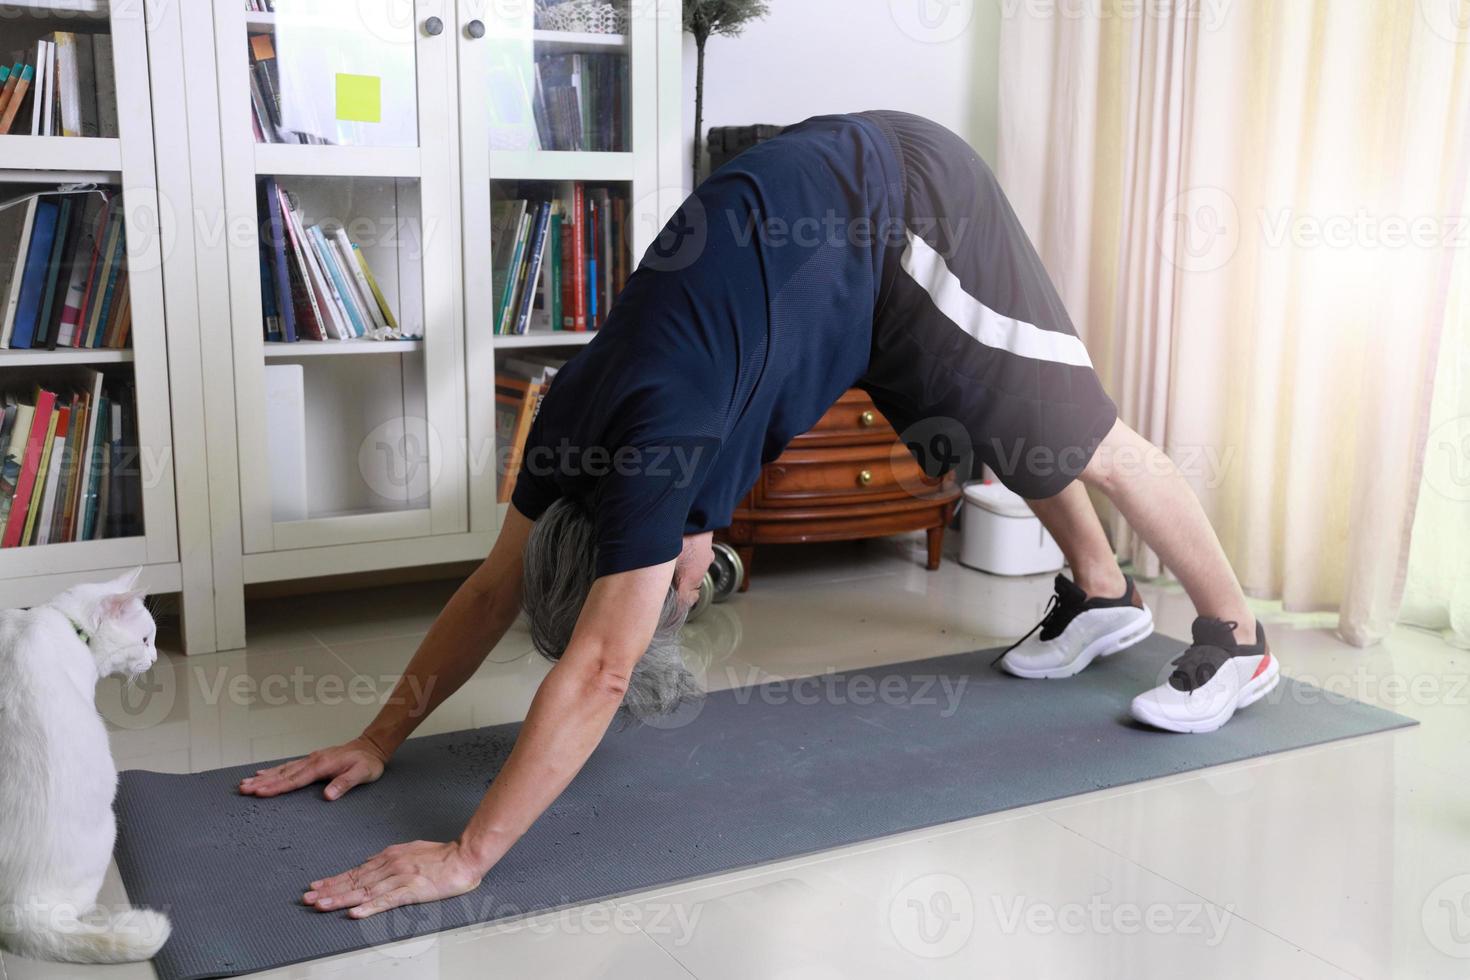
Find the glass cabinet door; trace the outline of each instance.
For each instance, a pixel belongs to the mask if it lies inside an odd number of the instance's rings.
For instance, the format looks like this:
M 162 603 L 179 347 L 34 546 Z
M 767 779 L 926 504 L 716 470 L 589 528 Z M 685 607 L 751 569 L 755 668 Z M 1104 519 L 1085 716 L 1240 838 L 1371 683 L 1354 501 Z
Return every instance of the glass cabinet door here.
M 453 293 L 451 106 L 444 103 L 449 45 L 441 2 L 401 0 L 219 0 L 216 16 L 230 221 L 251 233 L 231 243 L 243 516 L 246 553 L 426 536 L 465 530 L 462 351 Z
M 624 0 L 461 0 L 459 54 L 466 277 L 465 313 L 469 376 L 494 388 L 493 404 L 469 406 L 470 445 L 493 448 L 494 468 L 471 476 L 471 515 L 476 527 L 497 519 L 508 505 L 524 438 L 539 399 L 561 364 L 594 338 L 633 267 L 652 226 L 646 202 L 654 198 L 658 159 L 657 26 L 673 4 Z

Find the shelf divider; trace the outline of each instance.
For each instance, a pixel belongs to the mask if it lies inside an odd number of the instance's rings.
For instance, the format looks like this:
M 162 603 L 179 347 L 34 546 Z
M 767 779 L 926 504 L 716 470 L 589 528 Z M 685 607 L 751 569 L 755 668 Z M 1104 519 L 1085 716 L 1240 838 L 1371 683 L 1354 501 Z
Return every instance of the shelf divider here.
M 385 355 L 418 352 L 423 350 L 423 340 L 411 339 L 379 341 L 359 339 L 355 340 L 300 341 L 288 343 L 283 342 L 265 343 L 263 356 L 268 360 L 315 356 Z
M 492 180 L 533 180 L 632 181 L 635 173 L 635 154 L 624 152 L 559 151 L 534 150 L 499 150 L 490 152 L 490 176 Z
M 73 172 L 79 179 L 106 173 L 115 181 L 122 170 L 120 140 L 113 138 L 43 136 L 19 134 L 0 135 L 0 179 L 13 179 L 6 171 L 40 171 Z M 64 179 L 64 174 L 58 173 L 51 177 L 59 182 Z
M 124 363 L 133 361 L 133 351 L 129 349 L 0 349 L 0 367 L 26 367 Z
M 515 335 L 496 335 L 493 342 L 496 349 L 505 348 L 509 349 L 535 347 L 560 346 L 582 346 L 588 343 L 597 335 L 596 331 L 541 331 Z
M 416 178 L 420 176 L 420 149 L 412 147 L 333 146 L 255 143 L 255 170 L 258 175 L 403 178 Z
M 578 52 L 599 53 L 625 51 L 629 46 L 628 36 L 624 34 L 610 34 L 545 30 L 537 29 L 532 32 L 533 43 L 540 49 L 550 49 L 562 52 Z
M 42 13 L 54 13 L 71 16 L 80 15 L 102 19 L 108 15 L 109 8 L 105 0 L 5 0 L 0 7 L 36 11 Z

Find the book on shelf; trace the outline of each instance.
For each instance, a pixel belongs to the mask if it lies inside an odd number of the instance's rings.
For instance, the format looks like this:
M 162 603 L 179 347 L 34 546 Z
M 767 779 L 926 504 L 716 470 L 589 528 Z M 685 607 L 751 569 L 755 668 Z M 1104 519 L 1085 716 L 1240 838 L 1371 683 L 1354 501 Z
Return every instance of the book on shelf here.
M 276 303 L 276 292 L 273 284 L 271 265 L 266 256 L 266 250 L 262 248 L 259 255 L 260 263 L 262 307 L 265 341 L 270 342 L 279 342 L 283 337 L 279 308 Z
M 270 266 L 270 278 L 280 322 L 279 340 L 293 343 L 297 339 L 292 288 L 289 271 L 290 254 L 287 247 L 285 218 L 277 184 L 273 178 L 267 178 L 259 184 L 263 214 L 262 225 L 266 240 L 265 245 Z
M 535 59 L 535 88 L 532 107 L 541 149 L 563 151 L 621 152 L 628 150 L 626 96 L 629 79 L 627 55 L 620 53 L 539 53 Z
M 496 333 L 501 333 L 504 314 L 512 298 L 514 271 L 518 266 L 524 223 L 527 219 L 528 201 L 499 199 L 492 203 L 492 297 L 495 303 L 493 316 Z
M 0 349 L 121 348 L 128 346 L 131 324 L 125 259 L 126 245 L 122 209 L 116 206 L 117 194 L 107 189 L 35 193 L 0 210 Z
M 565 217 L 558 203 L 553 208 L 550 220 L 550 232 L 546 247 L 550 259 L 545 263 L 547 271 L 543 281 L 542 303 L 539 310 L 544 316 L 544 324 L 538 320 L 532 327 L 536 329 L 557 330 L 562 329 L 564 274 L 562 261 Z
M 530 428 L 546 392 L 560 367 L 566 363 L 566 359 L 528 353 L 520 357 L 505 358 L 500 363 L 495 376 L 495 433 L 497 452 L 498 501 L 504 503 L 510 500 L 520 467 L 520 463 Z
M 132 536 L 142 532 L 142 493 L 135 414 L 136 392 L 131 380 L 107 379 L 98 371 L 83 368 L 61 383 L 35 385 L 23 392 L 9 390 L 0 395 L 3 412 L 0 425 L 0 547 L 8 548 Z
M 568 358 L 545 354 L 532 351 L 528 351 L 512 356 L 504 356 L 498 360 L 500 374 L 522 378 L 535 384 L 549 384 L 561 368 L 568 362 Z
M 492 203 L 492 295 L 495 299 L 493 330 L 498 335 L 521 335 L 533 332 L 594 330 L 599 327 L 630 272 L 626 246 L 627 200 L 603 187 L 587 186 L 579 182 L 572 184 L 569 199 L 500 198 Z
M 9 133 L 21 107 L 25 102 L 34 79 L 34 66 L 18 62 L 7 70 L 7 80 L 0 92 L 0 135 Z
M 53 114 L 55 69 L 54 65 L 55 45 L 53 41 L 41 40 L 37 42 L 37 74 L 32 95 L 31 135 L 55 135 L 54 128 L 55 119 Z
M 11 63 L 0 76 L 0 134 L 17 132 L 17 127 L 29 127 L 29 135 L 80 137 L 117 137 L 118 130 L 112 37 L 108 34 L 57 31 L 38 40 L 33 48 L 11 54 Z
M 301 143 L 300 137 L 281 128 L 278 66 L 275 59 L 273 35 L 267 33 L 251 34 L 248 38 L 252 108 L 257 137 L 261 142 L 280 143 Z
M 351 251 L 359 268 L 361 277 L 365 282 L 372 299 L 377 305 L 386 329 L 395 333 L 401 329 L 390 304 L 386 298 L 377 279 L 360 246 L 356 243 L 349 243 Z
M 12 449 L 7 451 L 7 458 L 13 454 L 20 462 L 6 521 L 0 541 L 0 547 L 15 547 L 23 542 L 23 530 L 30 512 L 32 494 L 43 458 L 44 449 L 54 434 L 56 420 L 53 415 L 56 398 L 54 393 L 37 388 L 34 394 L 29 429 L 26 433 L 12 432 Z
M 58 346 L 77 346 L 81 324 L 88 321 L 90 293 L 102 264 L 120 260 L 120 255 L 105 255 L 99 245 L 106 244 L 113 200 L 110 196 L 87 194 L 84 198 L 70 262 L 70 274 L 62 300 L 63 306 L 57 333 Z M 118 340 L 120 346 L 126 346 L 126 332 Z M 122 225 L 118 223 L 120 244 Z
M 359 337 L 367 335 L 369 328 L 368 322 L 356 299 L 350 278 L 340 263 L 340 258 L 320 227 L 315 225 L 306 229 L 307 240 L 313 249 L 328 279 L 334 299 L 348 320 L 346 329 L 350 337 Z
M 399 320 L 361 248 L 339 223 L 309 223 L 294 195 L 281 186 L 275 178 L 267 177 L 259 181 L 259 218 L 262 232 L 261 273 L 263 332 L 267 342 L 292 342 L 303 340 L 399 339 Z
M 111 35 L 103 34 L 92 35 L 93 59 L 93 76 L 97 92 L 97 107 L 98 135 L 102 137 L 117 137 L 119 133 L 118 111 L 115 82 L 115 61 Z
M 584 331 L 589 330 L 588 315 L 589 308 L 584 270 L 588 267 L 588 239 L 585 231 L 586 221 L 586 201 L 584 185 L 576 184 L 573 188 L 573 205 L 568 214 L 568 226 L 564 243 L 564 290 L 563 309 L 571 311 L 570 319 L 564 318 L 560 326 L 563 330 Z
M 538 203 L 535 219 L 528 242 L 527 256 L 522 272 L 523 278 L 515 312 L 514 333 L 521 334 L 527 332 L 535 299 L 548 241 L 548 233 L 552 209 L 552 201 Z
M 55 229 L 45 261 L 40 313 L 36 322 L 40 331 L 33 341 L 36 347 L 54 346 L 56 341 L 56 329 L 61 318 L 57 303 L 58 282 L 61 277 L 63 258 L 69 238 L 74 235 L 74 224 L 79 216 L 79 210 L 74 208 L 74 201 L 71 195 L 59 197 Z M 68 269 L 67 282 L 61 284 L 63 291 L 69 287 L 70 274 Z M 53 311 L 58 314 L 53 318 Z

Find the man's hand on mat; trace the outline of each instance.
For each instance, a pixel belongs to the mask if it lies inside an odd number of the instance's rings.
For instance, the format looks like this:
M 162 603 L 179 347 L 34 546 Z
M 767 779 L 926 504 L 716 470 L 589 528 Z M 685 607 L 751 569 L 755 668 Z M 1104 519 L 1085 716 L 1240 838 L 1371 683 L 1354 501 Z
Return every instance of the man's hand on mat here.
M 389 756 L 367 738 L 360 737 L 345 744 L 317 751 L 304 758 L 269 769 L 260 770 L 253 776 L 240 781 L 239 792 L 244 795 L 270 797 L 294 791 L 317 782 L 329 781 L 322 795 L 329 800 L 336 800 L 355 786 L 376 781 L 383 773 Z
M 421 841 L 392 846 L 358 867 L 341 875 L 314 882 L 303 896 L 303 903 L 321 911 L 349 910 L 351 918 L 364 918 L 400 906 L 443 900 L 467 893 L 478 887 L 485 871 L 468 856 L 457 842 L 438 843 Z

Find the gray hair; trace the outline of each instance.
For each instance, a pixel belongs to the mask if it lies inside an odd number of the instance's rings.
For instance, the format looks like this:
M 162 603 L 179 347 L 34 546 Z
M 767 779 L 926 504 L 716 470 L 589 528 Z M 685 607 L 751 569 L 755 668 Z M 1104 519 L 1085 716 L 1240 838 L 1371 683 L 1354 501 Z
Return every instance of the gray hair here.
M 524 553 L 522 603 L 529 625 L 533 645 L 547 660 L 558 661 L 566 649 L 595 578 L 596 541 L 592 516 L 580 502 L 565 497 L 555 502 L 535 523 Z M 684 662 L 680 637 L 688 612 L 671 585 L 652 642 L 633 669 L 621 710 L 641 722 L 668 715 L 685 703 L 700 700 L 704 693 Z

